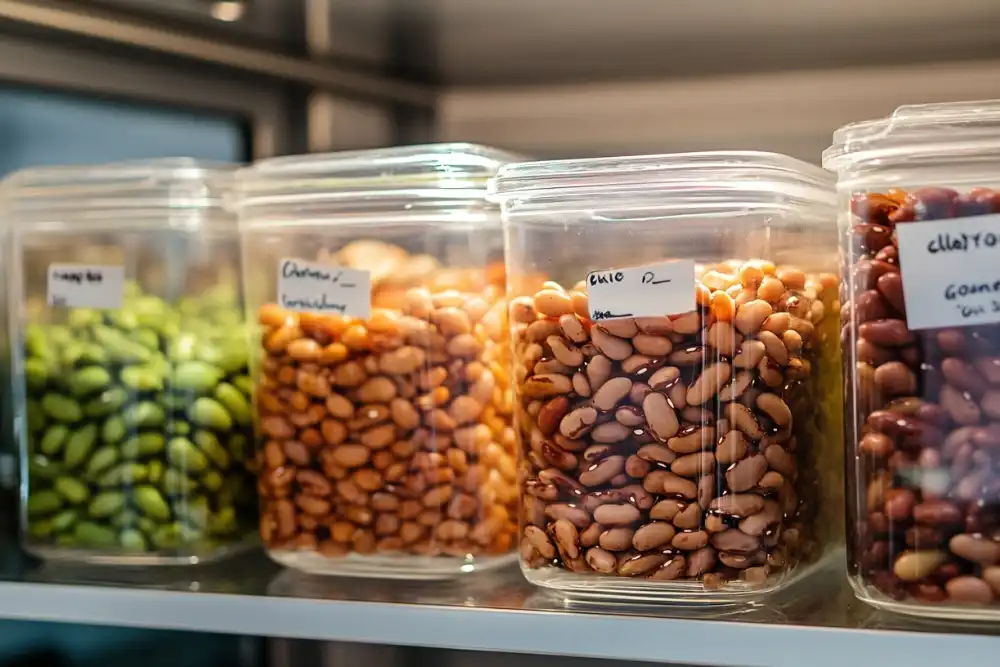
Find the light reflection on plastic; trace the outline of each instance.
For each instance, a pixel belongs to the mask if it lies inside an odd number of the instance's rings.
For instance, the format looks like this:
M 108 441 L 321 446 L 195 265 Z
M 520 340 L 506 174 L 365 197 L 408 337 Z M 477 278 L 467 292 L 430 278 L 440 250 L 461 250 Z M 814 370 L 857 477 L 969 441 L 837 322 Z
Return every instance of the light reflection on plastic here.
M 234 22 L 240 20 L 244 14 L 245 6 L 243 0 L 217 0 L 211 4 L 211 14 L 215 19 L 226 22 Z

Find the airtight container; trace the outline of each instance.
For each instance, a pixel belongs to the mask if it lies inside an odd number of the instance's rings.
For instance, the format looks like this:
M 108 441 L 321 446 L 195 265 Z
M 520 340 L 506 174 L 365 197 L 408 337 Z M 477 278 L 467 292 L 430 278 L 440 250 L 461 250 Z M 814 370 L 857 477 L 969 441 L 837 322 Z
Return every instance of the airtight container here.
M 262 500 L 261 535 L 271 557 L 281 564 L 315 573 L 407 578 L 447 577 L 510 563 L 516 529 L 516 479 L 509 352 L 504 293 L 503 243 L 498 209 L 485 201 L 487 180 L 510 156 L 478 145 L 444 144 L 265 160 L 239 174 L 239 204 L 249 310 L 257 324 L 254 373 L 262 464 L 258 486 Z
M 1000 101 L 903 106 L 888 117 L 841 127 L 824 156 L 824 166 L 837 172 L 840 207 L 840 237 L 846 277 L 842 335 L 848 395 L 848 437 L 850 578 L 858 597 L 871 604 L 902 613 L 963 619 L 1000 619 L 1000 308 L 1000 275 L 997 270 L 1000 220 Z
M 578 598 L 618 601 L 740 603 L 780 589 L 810 572 L 835 541 L 843 509 L 839 506 L 841 409 L 839 399 L 838 289 L 833 178 L 820 169 L 781 155 L 747 152 L 718 152 L 523 163 L 502 167 L 494 185 L 505 223 L 519 457 L 521 567 L 530 582 Z
M 185 564 L 217 559 L 247 544 L 256 523 L 247 339 L 239 283 L 238 235 L 235 218 L 223 207 L 231 177 L 231 169 L 180 159 L 95 166 L 36 169 L 17 173 L 5 180 L 3 204 L 13 243 L 8 294 L 16 438 L 21 450 L 21 529 L 25 549 L 45 559 L 117 564 Z

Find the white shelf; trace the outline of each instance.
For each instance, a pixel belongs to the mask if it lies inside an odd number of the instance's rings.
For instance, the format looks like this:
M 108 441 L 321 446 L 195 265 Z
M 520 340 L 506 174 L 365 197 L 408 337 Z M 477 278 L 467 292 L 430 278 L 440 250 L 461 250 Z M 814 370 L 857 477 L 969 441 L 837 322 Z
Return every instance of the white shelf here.
M 27 572 L 0 584 L 0 618 L 50 621 L 396 645 L 708 665 L 789 667 L 838 665 L 885 667 L 903 659 L 908 667 L 938 667 L 942 664 L 992 664 L 1000 652 L 1000 636 L 973 633 L 984 630 L 912 622 L 856 603 L 838 576 L 829 576 L 792 591 L 793 596 L 764 608 L 707 613 L 699 610 L 574 607 L 528 586 L 515 571 L 456 583 L 411 583 L 310 577 L 279 569 L 256 555 L 217 568 L 155 573 L 47 568 Z

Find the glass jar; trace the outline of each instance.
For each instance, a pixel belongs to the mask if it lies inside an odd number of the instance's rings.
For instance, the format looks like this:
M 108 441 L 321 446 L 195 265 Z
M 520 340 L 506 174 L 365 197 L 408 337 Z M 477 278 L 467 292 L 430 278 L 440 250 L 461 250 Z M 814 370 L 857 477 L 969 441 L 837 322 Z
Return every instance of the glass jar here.
M 21 453 L 21 525 L 24 548 L 45 559 L 117 564 L 187 564 L 216 559 L 252 542 L 256 523 L 247 335 L 239 283 L 239 238 L 234 215 L 224 210 L 223 200 L 231 183 L 231 169 L 181 159 L 96 166 L 36 169 L 13 174 L 4 184 L 4 209 L 11 228 L 12 256 L 9 291 L 15 430 Z
M 837 537 L 840 435 L 838 308 L 833 178 L 820 169 L 777 154 L 719 152 L 512 164 L 500 170 L 494 185 L 505 221 L 521 479 L 520 555 L 527 579 L 576 599 L 738 604 L 785 586 L 817 565 Z
M 485 201 L 486 182 L 509 156 L 480 146 L 456 144 L 410 147 L 269 159 L 239 173 L 240 211 L 248 305 L 259 325 L 254 374 L 261 452 L 261 535 L 271 557 L 281 564 L 315 573 L 407 578 L 447 577 L 509 562 L 515 532 L 516 494 L 508 336 L 505 316 L 503 242 L 498 210 Z
M 824 166 L 837 171 L 840 206 L 840 236 L 846 281 L 842 336 L 847 387 L 850 577 L 857 596 L 870 604 L 902 613 L 963 619 L 1000 619 L 1000 273 L 996 267 L 1000 214 L 1000 101 L 899 107 L 890 117 L 841 127 L 824 156 Z

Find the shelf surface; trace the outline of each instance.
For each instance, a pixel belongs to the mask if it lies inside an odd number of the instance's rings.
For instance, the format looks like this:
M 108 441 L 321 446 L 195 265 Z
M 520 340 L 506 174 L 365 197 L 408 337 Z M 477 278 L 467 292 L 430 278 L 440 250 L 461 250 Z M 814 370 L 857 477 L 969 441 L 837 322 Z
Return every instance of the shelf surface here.
M 383 644 L 706 665 L 789 667 L 839 665 L 883 667 L 904 656 L 907 667 L 992 664 L 1000 652 L 1000 627 L 956 625 L 915 621 L 870 609 L 854 600 L 836 565 L 764 607 L 710 611 L 698 608 L 600 607 L 570 603 L 529 586 L 515 569 L 448 582 L 409 582 L 321 578 L 281 569 L 257 553 L 216 565 L 160 571 L 35 565 L 9 553 L 0 584 L 0 618 L 35 620 Z

